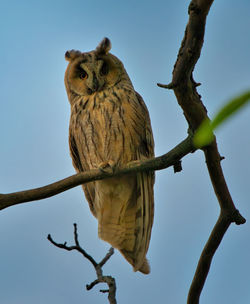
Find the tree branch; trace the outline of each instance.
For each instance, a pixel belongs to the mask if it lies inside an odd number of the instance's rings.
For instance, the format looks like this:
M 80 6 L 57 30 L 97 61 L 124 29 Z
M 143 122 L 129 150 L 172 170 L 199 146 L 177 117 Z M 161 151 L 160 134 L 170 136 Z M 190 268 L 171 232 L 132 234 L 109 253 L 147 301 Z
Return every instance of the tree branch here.
M 67 245 L 66 241 L 64 244 L 56 243 L 52 238 L 50 234 L 47 237 L 50 242 L 57 247 L 65 250 L 70 251 L 75 250 L 79 252 L 88 260 L 89 260 L 95 269 L 97 277 L 97 279 L 92 282 L 91 283 L 86 285 L 86 289 L 89 290 L 93 288 L 96 285 L 100 283 L 105 283 L 110 287 L 106 290 L 100 290 L 100 292 L 104 293 L 108 293 L 108 297 L 109 301 L 110 304 L 116 304 L 116 284 L 115 279 L 111 276 L 104 276 L 103 273 L 102 268 L 104 265 L 110 258 L 114 253 L 114 249 L 111 247 L 107 254 L 105 256 L 101 261 L 102 262 L 97 263 L 92 256 L 91 256 L 79 245 L 77 229 L 77 224 L 74 224 L 74 237 L 75 245 L 73 246 L 67 246 Z
M 199 59 L 203 43 L 207 15 L 214 0 L 192 0 L 188 8 L 189 19 L 184 36 L 173 71 L 172 82 L 167 85 L 157 84 L 161 87 L 169 89 L 173 89 L 179 104 L 183 110 L 186 119 L 189 125 L 189 129 L 193 132 L 195 132 L 203 120 L 208 118 L 206 109 L 202 102 L 201 97 L 197 92 L 196 87 L 201 84 L 194 82 L 192 73 L 196 63 Z M 216 139 L 214 136 L 214 141 L 203 149 L 211 181 L 221 209 L 219 218 L 201 255 L 193 281 L 189 291 L 188 304 L 194 304 L 199 303 L 199 298 L 208 273 L 212 259 L 224 235 L 231 223 L 242 224 L 246 221 L 236 209 L 226 183 L 221 166 L 221 158 L 217 146 Z
M 219 217 L 215 225 L 205 246 L 201 254 L 191 286 L 189 291 L 188 298 L 188 304 L 199 304 L 199 298 L 206 280 L 207 274 L 208 274 L 213 257 L 220 244 L 222 240 L 224 235 L 229 227 L 231 223 L 230 219 L 221 212 Z
M 43 187 L 7 194 L 0 194 L 0 210 L 17 204 L 43 199 L 53 196 L 67 190 L 85 183 L 106 178 L 130 173 L 143 171 L 154 170 L 159 170 L 167 168 L 175 165 L 179 162 L 181 158 L 190 153 L 195 151 L 192 141 L 192 137 L 188 136 L 188 137 L 170 151 L 162 156 L 151 159 L 145 160 L 139 160 L 131 162 L 126 165 L 119 168 L 116 168 L 114 172 L 104 172 L 98 169 L 95 169 L 88 171 L 76 174 L 69 177 Z

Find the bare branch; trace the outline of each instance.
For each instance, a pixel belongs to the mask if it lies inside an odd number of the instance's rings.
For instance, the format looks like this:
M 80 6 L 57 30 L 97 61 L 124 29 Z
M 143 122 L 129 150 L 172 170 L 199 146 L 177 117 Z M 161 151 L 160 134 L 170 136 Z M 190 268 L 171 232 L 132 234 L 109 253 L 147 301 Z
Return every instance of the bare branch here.
M 173 71 L 173 77 L 171 83 L 167 85 L 157 84 L 161 87 L 169 89 L 173 89 L 179 104 L 183 110 L 184 114 L 189 125 L 189 129 L 193 132 L 196 130 L 204 119 L 208 119 L 207 111 L 196 88 L 200 84 L 195 82 L 192 75 L 195 65 L 199 58 L 203 43 L 207 15 L 214 0 L 192 0 L 189 6 L 189 19 L 184 36 Z M 218 151 L 215 136 L 213 143 L 203 149 L 205 155 L 207 166 L 216 196 L 220 205 L 221 211 L 219 218 L 201 255 L 193 281 L 189 291 L 188 304 L 195 304 L 199 303 L 199 297 L 208 274 L 211 262 L 214 255 L 224 235 L 231 223 L 242 224 L 246 221 L 236 209 L 226 183 L 221 166 L 221 157 Z
M 30 202 L 36 200 L 44 199 L 55 195 L 72 188 L 91 181 L 104 179 L 105 178 L 136 172 L 152 170 L 159 170 L 167 168 L 174 165 L 183 157 L 191 152 L 195 151 L 192 141 L 192 137 L 190 136 L 183 141 L 170 151 L 162 156 L 142 161 L 142 160 L 133 161 L 122 167 L 118 168 L 113 172 L 108 172 L 97 169 L 92 170 L 73 175 L 69 177 L 43 187 L 7 194 L 0 194 L 0 210 L 14 205 L 26 202 Z
M 101 261 L 102 262 L 97 263 L 92 256 L 91 256 L 79 245 L 77 229 L 77 225 L 78 224 L 74 223 L 74 237 L 75 245 L 73 246 L 67 246 L 66 242 L 62 244 L 55 242 L 49 233 L 48 237 L 47 237 L 50 242 L 57 247 L 65 250 L 70 251 L 75 250 L 79 252 L 88 260 L 89 260 L 95 269 L 97 277 L 97 279 L 92 282 L 91 283 L 86 285 L 86 289 L 89 290 L 93 288 L 95 286 L 100 283 L 105 283 L 107 284 L 109 288 L 104 290 L 100 290 L 100 292 L 104 293 L 108 293 L 108 297 L 109 301 L 110 304 L 116 304 L 116 284 L 115 279 L 111 276 L 104 276 L 103 273 L 102 268 L 114 253 L 114 249 L 111 247 L 108 252 L 105 256 Z
M 106 255 L 99 264 L 100 267 L 102 267 L 109 259 L 114 253 L 114 249 L 115 248 L 111 247 Z
M 218 151 L 216 141 L 213 142 L 213 143 L 204 149 L 205 156 L 206 158 L 206 162 L 207 166 L 213 186 L 216 195 L 221 209 L 230 219 L 232 224 L 234 222 L 237 224 L 244 224 L 246 221 L 239 213 L 234 204 L 226 183 L 221 165 L 221 157 Z
M 205 283 L 206 278 L 209 271 L 212 260 L 213 257 L 222 240 L 224 235 L 229 227 L 231 223 L 230 219 L 224 216 L 221 212 L 220 215 L 216 223 L 206 244 L 203 250 L 200 258 L 198 264 L 188 295 L 188 299 L 187 303 L 198 304 L 200 295 L 203 287 Z

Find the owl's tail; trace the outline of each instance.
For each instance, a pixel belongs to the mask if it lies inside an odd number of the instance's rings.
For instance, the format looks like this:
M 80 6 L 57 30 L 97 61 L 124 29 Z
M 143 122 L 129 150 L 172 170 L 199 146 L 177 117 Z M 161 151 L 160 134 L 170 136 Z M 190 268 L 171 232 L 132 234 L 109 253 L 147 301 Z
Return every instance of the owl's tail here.
M 135 220 L 134 235 L 134 246 L 132 251 L 124 249 L 120 250 L 122 254 L 133 267 L 134 271 L 139 271 L 145 274 L 150 273 L 150 266 L 146 258 L 146 254 L 148 250 L 153 222 L 154 214 L 154 198 L 153 191 L 154 177 L 153 173 L 149 172 L 137 173 L 137 188 Z
M 123 200 L 123 204 L 119 204 L 116 200 L 110 207 L 103 208 L 102 216 L 98 218 L 98 234 L 101 239 L 110 243 L 113 247 L 118 249 L 129 263 L 133 266 L 134 271 L 139 271 L 147 275 L 150 271 L 150 267 L 146 258 L 146 254 L 148 249 L 153 221 L 154 206 L 153 195 L 153 175 L 149 172 L 142 173 L 138 173 L 130 190 L 129 200 Z

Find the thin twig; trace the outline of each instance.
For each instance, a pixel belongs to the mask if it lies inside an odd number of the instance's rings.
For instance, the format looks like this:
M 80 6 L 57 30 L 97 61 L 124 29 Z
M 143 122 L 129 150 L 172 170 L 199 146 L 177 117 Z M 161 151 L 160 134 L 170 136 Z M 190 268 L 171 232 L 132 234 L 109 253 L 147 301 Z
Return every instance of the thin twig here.
M 77 225 L 78 224 L 74 223 L 74 237 L 75 245 L 73 246 L 67 246 L 66 242 L 62 244 L 55 242 L 49 233 L 48 237 L 47 237 L 50 242 L 55 246 L 62 249 L 69 251 L 75 250 L 79 252 L 88 260 L 89 260 L 95 269 L 97 277 L 97 279 L 92 282 L 91 283 L 86 285 L 86 289 L 89 290 L 93 288 L 95 286 L 100 283 L 105 283 L 110 287 L 106 290 L 100 290 L 100 292 L 104 293 L 108 293 L 108 297 L 109 301 L 110 304 L 116 304 L 116 284 L 115 279 L 111 276 L 104 276 L 103 273 L 102 268 L 114 253 L 114 249 L 111 247 L 108 252 L 105 256 L 101 261 L 102 262 L 97 263 L 92 256 L 89 255 L 80 245 L 78 240 Z
M 102 260 L 103 261 L 99 262 L 99 266 L 102 267 L 114 253 L 114 249 L 115 248 L 111 247 L 106 255 Z

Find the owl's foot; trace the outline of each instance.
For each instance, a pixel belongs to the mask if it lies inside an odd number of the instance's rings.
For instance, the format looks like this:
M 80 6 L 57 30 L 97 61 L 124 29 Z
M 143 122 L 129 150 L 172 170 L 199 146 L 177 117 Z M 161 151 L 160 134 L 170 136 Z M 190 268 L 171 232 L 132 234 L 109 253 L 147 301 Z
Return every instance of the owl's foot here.
M 109 161 L 100 163 L 98 167 L 101 172 L 104 173 L 112 173 L 110 174 L 114 173 L 116 165 L 114 161 L 110 160 Z

